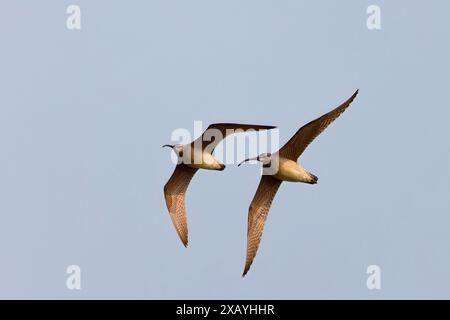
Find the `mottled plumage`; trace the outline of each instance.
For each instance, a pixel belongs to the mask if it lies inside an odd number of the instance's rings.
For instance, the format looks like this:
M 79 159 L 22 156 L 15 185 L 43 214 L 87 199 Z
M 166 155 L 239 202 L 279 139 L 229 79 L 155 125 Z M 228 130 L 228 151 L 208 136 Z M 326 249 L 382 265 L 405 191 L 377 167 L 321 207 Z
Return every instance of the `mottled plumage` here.
M 312 184 L 316 184 L 318 179 L 315 175 L 307 171 L 296 162 L 300 156 L 311 142 L 321 133 L 325 130 L 327 126 L 341 115 L 351 103 L 359 92 L 357 90 L 348 100 L 333 110 L 301 127 L 291 139 L 277 152 L 273 154 L 264 154 L 254 158 L 264 163 L 265 167 L 263 172 L 267 175 L 262 176 L 259 186 L 251 203 L 248 214 L 247 251 L 246 259 L 243 276 L 246 275 L 256 255 L 260 243 L 265 222 L 271 205 L 277 191 L 282 181 L 301 182 Z M 275 160 L 278 165 L 278 170 L 275 174 L 269 173 L 268 168 Z
M 180 162 L 176 167 L 172 175 L 164 187 L 164 195 L 169 213 L 176 230 L 184 246 L 188 245 L 188 231 L 185 206 L 185 194 L 191 180 L 198 169 L 217 170 L 224 170 L 225 166 L 212 156 L 213 152 L 218 143 L 231 134 L 252 130 L 256 131 L 276 128 L 274 126 L 254 125 L 226 123 L 211 124 L 200 137 L 190 144 L 184 145 L 164 145 L 172 148 L 179 158 Z M 194 161 L 196 156 L 201 161 L 197 162 Z

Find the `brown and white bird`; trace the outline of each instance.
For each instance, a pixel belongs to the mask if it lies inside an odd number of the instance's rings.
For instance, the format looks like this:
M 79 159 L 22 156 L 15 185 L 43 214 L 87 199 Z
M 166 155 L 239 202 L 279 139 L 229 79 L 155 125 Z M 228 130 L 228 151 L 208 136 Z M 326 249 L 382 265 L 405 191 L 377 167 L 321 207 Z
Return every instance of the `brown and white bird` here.
M 358 94 L 358 89 L 350 98 L 338 107 L 331 111 L 301 127 L 291 139 L 277 152 L 272 154 L 268 153 L 262 154 L 254 158 L 247 159 L 240 163 L 239 166 L 246 161 L 256 160 L 262 162 L 263 166 L 263 173 L 258 188 L 249 208 L 248 219 L 247 242 L 247 250 L 246 259 L 243 276 L 246 275 L 256 255 L 257 250 L 261 240 L 264 225 L 271 205 L 277 191 L 283 181 L 296 182 L 301 182 L 311 184 L 316 184 L 318 180 L 316 176 L 302 167 L 297 161 L 300 156 L 311 142 L 321 133 L 325 130 L 327 126 L 340 116 L 348 107 Z
M 164 187 L 164 195 L 171 219 L 180 238 L 184 246 L 187 247 L 188 241 L 188 232 L 185 208 L 185 193 L 192 178 L 198 169 L 217 170 L 221 171 L 225 169 L 225 165 L 219 162 L 212 154 L 217 145 L 230 134 L 253 131 L 265 130 L 277 128 L 275 126 L 255 125 L 228 123 L 219 123 L 215 124 L 211 124 L 199 138 L 189 144 L 183 145 L 179 144 L 173 145 L 166 145 L 162 146 L 172 148 L 178 158 L 178 163 L 172 175 Z

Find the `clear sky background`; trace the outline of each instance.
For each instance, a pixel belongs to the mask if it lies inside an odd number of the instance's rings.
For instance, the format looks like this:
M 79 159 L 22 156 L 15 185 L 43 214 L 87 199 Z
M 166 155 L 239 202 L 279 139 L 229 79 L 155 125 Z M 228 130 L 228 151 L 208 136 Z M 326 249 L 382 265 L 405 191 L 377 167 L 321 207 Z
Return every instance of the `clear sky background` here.
M 450 298 L 450 161 L 448 117 L 450 3 L 446 1 L 237 1 L 161 1 L 9 1 L 2 1 L 0 11 L 0 298 L 374 298 Z M 190 240 L 189 249 L 183 249 L 167 213 L 162 190 L 173 170 L 169 150 L 162 148 L 175 128 L 193 129 L 193 121 L 257 123 L 279 125 L 282 144 L 301 126 L 348 98 L 358 87 L 361 92 L 350 108 L 311 145 L 300 160 L 305 167 L 320 177 L 318 185 L 286 183 L 281 186 L 269 215 L 259 252 L 246 279 L 241 278 L 245 255 L 248 207 L 260 178 L 258 165 L 228 166 L 225 172 L 199 171 L 186 194 Z M 382 8 L 382 30 L 372 32 L 366 28 L 367 6 L 376 3 Z M 82 11 L 82 30 L 72 32 L 66 28 L 67 5 L 79 4 Z M 76 292 L 66 289 L 67 265 L 80 265 L 82 272 L 82 289 Z M 366 267 L 375 264 L 382 268 L 382 290 L 368 291 Z

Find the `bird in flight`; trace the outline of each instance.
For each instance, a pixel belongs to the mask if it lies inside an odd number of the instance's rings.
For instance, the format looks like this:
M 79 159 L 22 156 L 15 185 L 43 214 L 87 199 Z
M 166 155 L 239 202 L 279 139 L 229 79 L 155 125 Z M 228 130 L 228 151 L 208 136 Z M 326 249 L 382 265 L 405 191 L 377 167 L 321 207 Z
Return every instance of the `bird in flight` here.
M 275 153 L 265 153 L 253 158 L 242 161 L 239 166 L 246 161 L 257 160 L 263 164 L 263 174 L 256 192 L 250 205 L 248 214 L 247 247 L 246 260 L 243 274 L 243 278 L 246 275 L 254 259 L 261 240 L 264 226 L 270 207 L 278 189 L 283 181 L 296 182 L 301 182 L 311 184 L 316 184 L 319 178 L 305 169 L 296 162 L 301 155 L 312 141 L 327 128 L 329 124 L 339 117 L 347 108 L 352 102 L 358 94 L 358 89 L 350 98 L 338 107 L 331 111 L 301 127 L 289 141 L 280 149 Z
M 166 203 L 171 219 L 180 238 L 184 246 L 187 247 L 188 241 L 188 232 L 185 208 L 185 194 L 191 180 L 198 169 L 217 170 L 221 171 L 225 169 L 225 165 L 219 162 L 212 154 L 217 145 L 230 134 L 252 131 L 257 131 L 277 128 L 275 126 L 255 125 L 228 123 L 218 123 L 216 124 L 211 124 L 200 137 L 191 143 L 184 145 L 180 144 L 172 145 L 167 144 L 162 147 L 171 147 L 178 158 L 178 163 L 172 175 L 164 187 L 164 194 Z

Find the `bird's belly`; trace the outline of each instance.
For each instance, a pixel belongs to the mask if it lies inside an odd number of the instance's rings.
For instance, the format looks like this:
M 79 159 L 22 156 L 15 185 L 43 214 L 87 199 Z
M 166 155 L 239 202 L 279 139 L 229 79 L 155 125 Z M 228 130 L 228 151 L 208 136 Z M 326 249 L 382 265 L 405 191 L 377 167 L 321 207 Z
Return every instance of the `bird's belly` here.
M 295 162 L 290 160 L 284 160 L 286 161 L 281 160 L 279 166 L 277 173 L 273 176 L 276 178 L 283 181 L 296 182 L 305 182 L 309 178 L 307 172 Z
M 278 179 L 283 181 L 296 182 L 301 182 L 302 180 L 299 175 L 298 173 L 290 171 L 283 171 L 279 170 L 277 174 L 274 175 L 274 177 Z
M 212 154 L 206 153 L 196 153 L 194 152 L 192 156 L 187 159 L 183 159 L 185 164 L 189 166 L 190 167 L 198 169 L 215 170 L 223 170 L 226 166 L 222 164 L 211 155 Z

